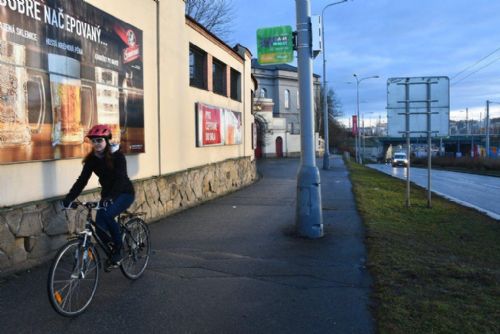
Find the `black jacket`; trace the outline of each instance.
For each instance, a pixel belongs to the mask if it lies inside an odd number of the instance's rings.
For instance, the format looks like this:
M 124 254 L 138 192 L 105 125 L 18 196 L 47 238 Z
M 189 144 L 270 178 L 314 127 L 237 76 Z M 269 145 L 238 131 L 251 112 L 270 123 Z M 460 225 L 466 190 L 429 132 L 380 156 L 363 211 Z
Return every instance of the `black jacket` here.
M 113 169 L 109 169 L 106 165 L 104 158 L 100 158 L 94 155 L 91 155 L 84 165 L 80 175 L 65 198 L 65 202 L 71 202 L 80 194 L 87 184 L 93 172 L 98 176 L 98 180 L 102 187 L 101 196 L 104 199 L 116 199 L 120 194 L 125 193 L 134 194 L 134 188 L 128 176 L 125 156 L 119 151 L 112 153 L 113 165 Z

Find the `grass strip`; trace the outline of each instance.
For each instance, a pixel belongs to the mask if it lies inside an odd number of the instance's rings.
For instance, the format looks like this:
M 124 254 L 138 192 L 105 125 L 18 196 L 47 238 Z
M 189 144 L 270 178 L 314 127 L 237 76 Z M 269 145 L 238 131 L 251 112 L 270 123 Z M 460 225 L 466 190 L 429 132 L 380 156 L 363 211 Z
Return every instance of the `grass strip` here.
M 411 198 L 412 208 L 405 208 L 406 183 L 376 171 L 351 162 L 348 166 L 359 211 L 366 226 L 366 241 L 368 252 L 368 267 L 374 279 L 373 309 L 380 333 L 500 333 L 500 223 L 474 210 L 461 206 L 433 195 L 433 208 L 427 208 L 426 191 L 412 183 Z

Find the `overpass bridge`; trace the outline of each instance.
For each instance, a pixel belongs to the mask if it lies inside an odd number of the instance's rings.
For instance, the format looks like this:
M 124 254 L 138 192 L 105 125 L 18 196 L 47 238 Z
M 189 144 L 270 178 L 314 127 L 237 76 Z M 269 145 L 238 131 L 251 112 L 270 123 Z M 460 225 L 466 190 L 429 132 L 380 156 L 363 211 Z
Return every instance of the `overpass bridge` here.
M 448 154 L 456 156 L 456 153 L 460 152 L 462 156 L 470 156 L 471 148 L 474 147 L 477 149 L 478 145 L 483 148 L 486 146 L 486 134 L 475 134 L 471 135 L 455 135 L 443 137 L 432 137 L 432 146 L 443 147 L 445 154 Z M 406 137 L 390 137 L 386 136 L 384 137 L 366 137 L 375 139 L 383 145 L 383 149 L 384 155 L 391 144 L 393 147 L 401 145 L 402 147 L 406 146 Z M 499 150 L 500 152 L 500 134 L 490 134 L 490 148 L 494 154 L 498 155 Z M 410 140 L 411 145 L 418 145 L 427 146 L 427 136 L 422 136 L 420 137 L 411 137 Z

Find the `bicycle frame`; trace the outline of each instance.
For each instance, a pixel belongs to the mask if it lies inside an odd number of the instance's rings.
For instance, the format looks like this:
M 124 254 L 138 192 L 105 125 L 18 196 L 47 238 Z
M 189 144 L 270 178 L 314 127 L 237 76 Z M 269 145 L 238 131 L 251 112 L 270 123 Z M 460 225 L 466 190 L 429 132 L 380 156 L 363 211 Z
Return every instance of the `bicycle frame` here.
M 98 246 L 103 250 L 108 258 L 112 255 L 112 250 L 104 242 L 99 236 L 95 229 L 101 229 L 92 218 L 92 209 L 103 209 L 95 205 L 95 203 L 89 202 L 87 203 L 82 203 L 87 211 L 86 216 L 87 214 L 86 220 L 85 227 L 79 234 L 76 238 L 80 239 L 84 250 L 87 251 L 89 247 L 92 243 L 92 235 L 96 241 Z M 84 258 L 88 255 L 84 254 Z M 102 231 L 106 234 L 108 232 Z M 101 266 L 101 263 L 98 264 Z
M 49 271 L 49 277 L 47 283 L 47 290 L 51 304 L 55 311 L 64 316 L 73 317 L 82 313 L 89 305 L 96 291 L 99 278 L 99 272 L 103 265 L 98 247 L 100 247 L 110 260 L 113 250 L 106 239 L 100 239 L 101 231 L 106 232 L 98 226 L 93 218 L 92 210 L 105 209 L 100 207 L 98 202 L 74 202 L 66 209 L 77 209 L 80 205 L 87 210 L 84 229 L 67 243 L 58 251 Z M 143 213 L 132 213 L 125 211 L 117 217 L 117 221 L 120 225 L 126 255 L 119 265 L 120 269 L 125 277 L 132 280 L 138 279 L 143 273 L 149 260 L 150 250 L 149 231 L 145 223 L 140 217 Z

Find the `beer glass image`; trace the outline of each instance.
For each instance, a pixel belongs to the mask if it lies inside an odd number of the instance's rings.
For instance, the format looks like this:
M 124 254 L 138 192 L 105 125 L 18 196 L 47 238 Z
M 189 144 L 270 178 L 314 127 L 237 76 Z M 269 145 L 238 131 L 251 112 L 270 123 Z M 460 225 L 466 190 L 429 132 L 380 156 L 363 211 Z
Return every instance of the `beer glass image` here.
M 122 132 L 123 134 L 126 128 L 126 123 L 122 130 L 120 127 L 120 117 L 119 102 L 120 94 L 118 86 L 118 72 L 100 67 L 95 67 L 96 87 L 97 111 L 97 123 L 102 124 L 106 124 L 112 129 L 112 138 L 111 143 L 116 144 L 120 143 Z
M 26 51 L 25 46 L 17 44 L 4 40 L 0 40 L 0 147 L 26 146 L 32 143 L 31 134 L 40 132 L 44 117 L 46 108 L 44 83 L 41 76 L 34 75 L 30 75 L 25 67 Z M 31 127 L 28 115 L 28 82 L 37 83 L 40 102 L 40 108 L 36 125 L 37 126 Z
M 225 110 L 225 124 L 226 128 L 225 135 L 225 145 L 241 144 L 241 113 L 237 112 L 234 112 L 230 110 Z
M 80 62 L 72 58 L 53 54 L 49 54 L 48 58 L 49 62 L 50 82 L 52 105 L 53 126 L 52 133 L 52 145 L 74 145 L 83 143 L 85 133 L 89 128 L 91 124 L 93 112 L 88 111 L 87 124 L 84 125 L 82 121 L 82 109 L 81 92 L 84 88 L 90 90 L 91 97 L 93 94 L 93 89 L 89 86 L 82 85 L 80 77 Z

